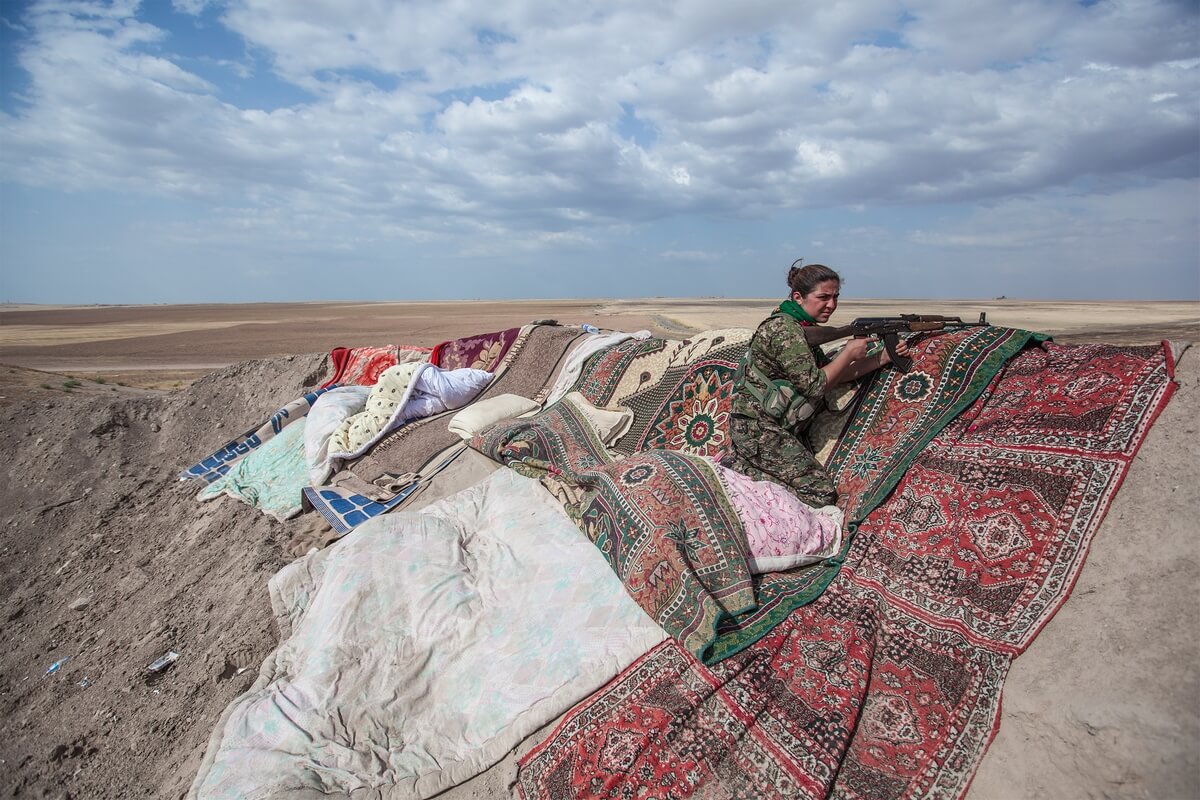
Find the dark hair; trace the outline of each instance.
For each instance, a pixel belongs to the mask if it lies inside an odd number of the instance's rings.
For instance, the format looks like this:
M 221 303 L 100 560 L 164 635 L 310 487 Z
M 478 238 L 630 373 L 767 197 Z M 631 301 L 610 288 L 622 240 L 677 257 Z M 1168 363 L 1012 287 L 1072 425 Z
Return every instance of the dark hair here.
M 802 297 L 808 295 L 820 284 L 829 280 L 837 281 L 840 286 L 841 280 L 840 275 L 831 268 L 821 264 L 810 264 L 801 266 L 802 259 L 798 259 L 792 265 L 788 272 L 787 281 L 790 291 L 799 292 Z

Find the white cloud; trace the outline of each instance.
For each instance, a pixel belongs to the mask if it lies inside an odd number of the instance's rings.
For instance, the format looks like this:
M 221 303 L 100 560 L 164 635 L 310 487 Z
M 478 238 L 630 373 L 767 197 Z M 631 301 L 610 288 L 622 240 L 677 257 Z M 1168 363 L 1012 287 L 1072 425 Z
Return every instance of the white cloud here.
M 215 0 L 171 0 L 171 5 L 173 9 L 179 12 L 196 16 L 200 15 L 204 10 L 215 3 Z
M 1196 174 L 1200 95 L 1197 17 L 1183 3 L 1107 0 L 1088 8 L 1046 0 L 975 5 L 941 0 L 882 0 L 820 7 L 784 0 L 721 4 L 706 1 L 563 4 L 547 0 L 381 3 L 365 0 L 294 3 L 289 0 L 173 0 L 174 9 L 193 16 L 209 10 L 283 81 L 305 89 L 312 98 L 282 108 L 229 99 L 231 82 L 253 80 L 248 68 L 201 76 L 178 56 L 178 35 L 139 21 L 133 0 L 108 4 L 57 0 L 35 4 L 14 24 L 27 28 L 18 57 L 30 80 L 13 112 L 0 112 L 0 179 L 68 190 L 100 188 L 204 198 L 216 208 L 240 208 L 248 231 L 273 230 L 303 240 L 360 240 L 447 241 L 460 234 L 498 242 L 515 234 L 536 246 L 589 245 L 606 229 L 694 213 L 717 218 L 768 216 L 788 209 L 1003 201 L 1095 182 L 1126 188 Z M 1013 233 L 974 229 L 928 232 L 924 246 L 996 246 Z M 631 113 L 654 136 L 639 138 L 621 128 Z

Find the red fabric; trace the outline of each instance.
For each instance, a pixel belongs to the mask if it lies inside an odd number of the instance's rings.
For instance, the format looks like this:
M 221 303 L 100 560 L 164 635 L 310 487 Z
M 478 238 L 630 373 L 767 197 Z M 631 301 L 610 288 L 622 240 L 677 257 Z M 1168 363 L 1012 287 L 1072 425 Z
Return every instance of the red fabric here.
M 877 800 L 962 796 L 997 727 L 1002 684 L 1012 658 L 1024 650 L 1069 594 L 1090 542 L 1149 427 L 1174 391 L 1171 359 L 1163 348 L 1065 347 L 1047 343 L 1016 356 L 982 396 L 922 450 L 888 500 L 863 521 L 839 577 L 819 600 L 798 609 L 755 644 L 709 669 L 668 639 L 568 715 L 551 737 L 520 760 L 519 787 L 525 798 L 616 797 L 792 798 L 829 796 Z
M 450 344 L 450 341 L 448 341 L 439 343 L 432 348 L 430 356 L 430 362 L 436 366 L 440 366 L 439 362 L 443 348 Z
M 338 383 L 344 371 L 349 358 L 350 350 L 344 347 L 336 347 L 330 353 L 330 359 L 332 371 L 332 376 L 318 388 L 327 388 Z
M 371 386 L 375 384 L 382 372 L 398 363 L 399 351 L 416 351 L 427 352 L 428 348 L 401 345 L 387 345 L 375 347 L 362 347 L 350 349 L 339 347 L 331 351 L 330 358 L 333 369 L 333 376 L 320 388 L 327 388 L 335 384 Z

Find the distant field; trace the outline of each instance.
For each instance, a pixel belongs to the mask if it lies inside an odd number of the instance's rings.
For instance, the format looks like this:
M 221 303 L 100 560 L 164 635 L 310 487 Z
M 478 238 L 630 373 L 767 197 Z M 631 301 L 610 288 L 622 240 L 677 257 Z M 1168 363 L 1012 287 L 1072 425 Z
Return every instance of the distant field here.
M 770 312 L 777 299 L 652 299 L 636 300 L 573 300 L 430 303 L 284 303 L 120 306 L 0 306 L 0 363 L 50 372 L 104 377 L 137 386 L 172 387 L 219 367 L 247 359 L 326 351 L 336 347 L 399 343 L 426 346 L 457 337 L 516 326 L 546 318 L 624 330 L 648 329 L 659 335 L 680 337 L 699 330 L 732 327 L 753 327 Z M 857 317 L 906 313 L 932 313 L 975 320 L 982 311 L 991 323 L 1049 333 L 1062 341 L 1105 341 L 1117 344 L 1153 343 L 1164 338 L 1200 341 L 1200 302 L 1099 303 L 998 300 L 978 301 L 846 300 L 832 322 L 845 323 Z

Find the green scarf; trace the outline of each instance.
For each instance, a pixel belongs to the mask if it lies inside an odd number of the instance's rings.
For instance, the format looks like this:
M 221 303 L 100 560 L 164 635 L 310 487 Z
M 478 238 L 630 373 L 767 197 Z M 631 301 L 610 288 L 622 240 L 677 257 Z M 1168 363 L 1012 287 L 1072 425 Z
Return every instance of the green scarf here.
M 805 311 L 800 304 L 789 298 L 781 303 L 778 310 L 779 312 L 790 316 L 805 324 L 814 325 L 818 322 Z

